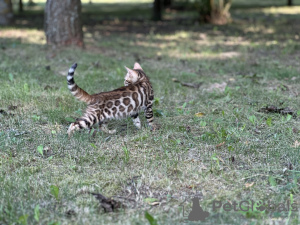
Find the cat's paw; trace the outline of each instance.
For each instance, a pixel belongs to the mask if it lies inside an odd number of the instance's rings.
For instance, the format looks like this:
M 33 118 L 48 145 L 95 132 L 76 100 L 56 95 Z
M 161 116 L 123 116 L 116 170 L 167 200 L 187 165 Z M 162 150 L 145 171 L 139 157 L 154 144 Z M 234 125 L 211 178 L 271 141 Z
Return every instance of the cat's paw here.
M 73 132 L 76 130 L 79 130 L 80 129 L 78 124 L 72 123 L 69 127 L 69 128 L 67 132 L 69 137 L 71 137 Z
M 112 130 L 108 130 L 108 133 L 111 134 L 115 134 L 116 133 L 116 129 Z

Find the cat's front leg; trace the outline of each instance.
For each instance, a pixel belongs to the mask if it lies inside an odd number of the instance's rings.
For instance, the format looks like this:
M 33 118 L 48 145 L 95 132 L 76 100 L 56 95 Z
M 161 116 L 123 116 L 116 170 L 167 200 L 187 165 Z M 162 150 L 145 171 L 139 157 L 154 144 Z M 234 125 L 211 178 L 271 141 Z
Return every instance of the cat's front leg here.
M 131 117 L 135 126 L 138 128 L 136 129 L 140 129 L 141 127 L 141 123 L 139 118 L 139 114 L 137 113 L 132 115 L 131 116 Z
M 71 137 L 73 132 L 80 129 L 79 124 L 73 123 L 69 126 L 69 127 L 67 132 L 69 137 Z

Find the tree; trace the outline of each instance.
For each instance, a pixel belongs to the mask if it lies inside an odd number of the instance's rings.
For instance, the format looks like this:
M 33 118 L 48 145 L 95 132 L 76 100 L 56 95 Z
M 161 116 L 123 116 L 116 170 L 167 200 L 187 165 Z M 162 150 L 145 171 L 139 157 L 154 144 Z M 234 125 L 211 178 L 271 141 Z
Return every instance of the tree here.
M 292 5 L 292 0 L 287 0 L 287 4 L 288 6 L 292 6 L 293 4 Z
M 229 10 L 231 6 L 231 0 L 217 0 L 217 3 L 213 0 L 199 0 L 197 1 L 196 2 L 196 7 L 200 15 L 200 20 L 211 23 L 216 24 L 225 24 L 231 21 L 231 17 L 229 11 Z
M 81 12 L 81 4 L 80 0 L 70 0 L 66 1 L 56 0 L 47 0 L 45 10 L 45 19 L 44 21 L 46 38 L 47 40 L 47 44 L 54 46 L 58 46 L 75 45 L 83 47 L 83 36 L 81 20 L 80 16 Z
M 161 0 L 154 0 L 153 7 L 153 14 L 152 19 L 156 21 L 161 20 L 162 18 L 162 4 Z
M 22 0 L 19 0 L 19 13 L 22 13 L 24 11 L 23 8 L 23 4 Z
M 166 8 L 171 7 L 172 3 L 172 0 L 163 0 L 163 4 L 164 8 Z
M 28 2 L 28 6 L 35 6 L 37 4 L 32 1 L 34 0 L 29 0 Z
M 171 7 L 172 1 L 173 0 L 154 0 L 153 4 L 153 8 L 152 19 L 156 21 L 162 20 L 162 11 L 164 8 L 168 8 Z
M 8 25 L 12 23 L 13 21 L 13 17 L 12 4 L 11 0 L 0 0 L 0 25 Z

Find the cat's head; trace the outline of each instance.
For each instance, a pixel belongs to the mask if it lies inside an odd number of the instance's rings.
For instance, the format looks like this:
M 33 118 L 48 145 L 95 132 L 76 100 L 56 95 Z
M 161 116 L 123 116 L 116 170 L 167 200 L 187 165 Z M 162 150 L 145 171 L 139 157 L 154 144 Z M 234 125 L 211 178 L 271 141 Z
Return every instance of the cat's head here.
M 133 69 L 130 69 L 125 66 L 127 73 L 125 77 L 124 84 L 126 86 L 139 82 L 144 76 L 144 73 L 142 68 L 139 63 L 136 62 Z

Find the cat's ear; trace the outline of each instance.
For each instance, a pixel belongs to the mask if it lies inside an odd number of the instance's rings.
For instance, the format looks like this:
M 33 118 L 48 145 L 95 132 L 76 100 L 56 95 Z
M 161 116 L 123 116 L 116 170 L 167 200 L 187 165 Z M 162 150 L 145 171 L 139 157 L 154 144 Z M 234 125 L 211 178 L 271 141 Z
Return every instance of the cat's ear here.
M 124 66 L 128 73 L 130 73 L 132 70 L 125 66 Z
M 133 70 L 134 69 L 143 70 L 139 63 L 135 62 Z
M 136 74 L 134 70 L 133 72 L 133 70 L 128 68 L 125 66 L 124 66 L 128 73 L 131 77 L 135 75 Z

